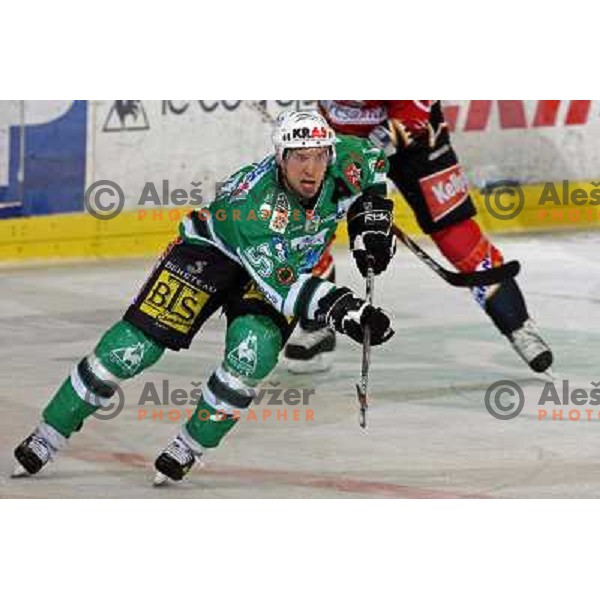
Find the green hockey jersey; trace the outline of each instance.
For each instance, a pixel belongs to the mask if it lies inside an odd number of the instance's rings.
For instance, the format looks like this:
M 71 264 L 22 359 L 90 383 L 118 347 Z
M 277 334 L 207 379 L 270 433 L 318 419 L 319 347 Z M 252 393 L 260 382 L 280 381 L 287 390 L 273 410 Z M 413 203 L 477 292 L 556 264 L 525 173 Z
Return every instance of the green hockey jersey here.
M 230 258 L 243 266 L 272 305 L 287 317 L 313 317 L 316 300 L 332 289 L 332 284 L 310 274 L 333 238 L 338 225 L 345 217 L 351 205 L 366 189 L 385 196 L 388 163 L 384 153 L 376 148 L 367 140 L 349 136 L 340 136 L 336 148 L 336 161 L 328 167 L 320 192 L 312 210 L 306 210 L 297 196 L 286 188 L 280 180 L 274 154 L 239 170 L 221 186 L 214 201 L 205 210 L 195 213 L 206 225 L 200 233 L 191 216 L 185 218 L 180 227 L 180 234 L 189 243 L 210 243 L 215 245 Z

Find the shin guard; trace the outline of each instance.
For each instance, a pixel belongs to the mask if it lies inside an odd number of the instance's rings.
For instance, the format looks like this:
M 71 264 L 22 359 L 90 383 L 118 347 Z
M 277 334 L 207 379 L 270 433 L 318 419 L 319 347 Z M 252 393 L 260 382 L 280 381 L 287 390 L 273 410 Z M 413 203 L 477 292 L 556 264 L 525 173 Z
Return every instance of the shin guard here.
M 75 367 L 42 413 L 43 421 L 67 438 L 82 427 L 84 420 L 107 402 L 115 393 L 117 388 L 122 382 L 135 376 L 159 360 L 165 349 L 149 338 L 139 329 L 124 321 L 120 321 L 104 334 L 93 353 L 81 360 Z
M 504 261 L 501 253 L 482 232 L 475 220 L 470 219 L 434 233 L 431 237 L 445 257 L 460 271 L 466 273 L 484 270 L 502 265 Z M 500 284 L 472 288 L 472 293 L 476 301 L 490 317 L 502 334 L 507 335 L 520 328 L 529 317 L 524 298 L 515 280 L 513 279 Z

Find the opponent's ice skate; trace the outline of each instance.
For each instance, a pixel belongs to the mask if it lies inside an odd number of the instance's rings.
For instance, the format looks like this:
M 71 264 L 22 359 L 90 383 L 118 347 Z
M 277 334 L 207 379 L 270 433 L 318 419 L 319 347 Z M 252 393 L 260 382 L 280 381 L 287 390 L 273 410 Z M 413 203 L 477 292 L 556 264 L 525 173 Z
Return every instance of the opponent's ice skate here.
M 289 371 L 295 374 L 315 373 L 328 371 L 332 364 L 332 354 L 336 345 L 335 332 L 327 327 L 322 328 L 304 327 L 298 325 L 285 349 L 286 365 Z
M 528 319 L 521 328 L 515 331 L 508 336 L 513 348 L 530 367 L 534 371 L 538 373 L 546 372 L 551 366 L 553 362 L 553 355 L 548 345 L 543 339 L 540 331 L 532 319 Z

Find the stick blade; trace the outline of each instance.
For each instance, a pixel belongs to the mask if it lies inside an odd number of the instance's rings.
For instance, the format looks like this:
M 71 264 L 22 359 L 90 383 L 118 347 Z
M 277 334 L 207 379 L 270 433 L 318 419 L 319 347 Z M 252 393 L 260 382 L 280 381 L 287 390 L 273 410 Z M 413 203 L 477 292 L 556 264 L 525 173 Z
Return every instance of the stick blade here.
M 470 287 L 488 286 L 500 283 L 514 278 L 519 274 L 521 266 L 518 261 L 514 260 L 503 265 L 483 271 L 478 271 L 471 273 L 463 273 L 447 272 L 447 276 L 444 277 L 451 285 L 459 287 Z

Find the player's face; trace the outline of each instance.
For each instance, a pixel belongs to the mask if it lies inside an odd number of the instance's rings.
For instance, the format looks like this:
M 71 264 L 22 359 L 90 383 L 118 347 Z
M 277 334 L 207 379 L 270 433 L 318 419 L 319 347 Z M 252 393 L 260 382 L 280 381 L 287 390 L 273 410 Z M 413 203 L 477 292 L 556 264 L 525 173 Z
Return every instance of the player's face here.
M 284 177 L 289 187 L 295 192 L 303 198 L 310 199 L 314 197 L 318 192 L 324 179 L 328 164 L 330 153 L 330 148 L 302 148 L 289 151 L 286 156 L 281 165 Z

